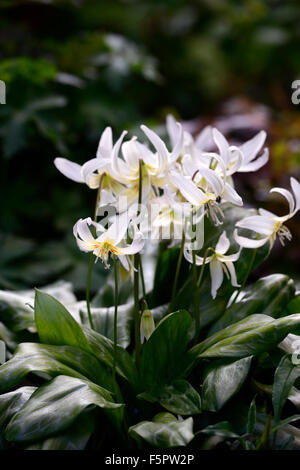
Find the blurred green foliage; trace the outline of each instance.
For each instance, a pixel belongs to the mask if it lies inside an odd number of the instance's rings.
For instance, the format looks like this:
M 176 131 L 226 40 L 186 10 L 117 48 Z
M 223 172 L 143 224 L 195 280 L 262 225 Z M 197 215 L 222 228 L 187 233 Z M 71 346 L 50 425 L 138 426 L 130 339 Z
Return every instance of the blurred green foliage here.
M 260 0 L 113 0 L 2 0 L 0 4 L 0 79 L 7 83 L 7 104 L 0 106 L 1 171 L 0 178 L 1 216 L 0 227 L 4 241 L 14 246 L 11 234 L 29 244 L 27 256 L 33 261 L 40 249 L 53 243 L 60 244 L 60 255 L 53 253 L 52 265 L 62 266 L 58 273 L 74 280 L 77 265 L 68 251 L 74 241 L 63 241 L 77 218 L 92 214 L 95 195 L 93 191 L 66 180 L 53 166 L 55 156 L 64 156 L 80 163 L 94 156 L 99 136 L 105 126 L 111 125 L 117 134 L 124 128 L 136 133 L 141 122 L 160 124 L 169 111 L 186 120 L 202 115 L 209 119 L 219 112 L 219 104 L 231 97 L 241 95 L 265 104 L 280 113 L 289 109 L 292 114 L 280 123 L 279 140 L 274 148 L 274 169 L 285 151 L 288 137 L 297 138 L 299 127 L 291 137 L 287 130 L 296 110 L 290 100 L 291 82 L 300 77 L 299 44 L 300 5 L 298 1 Z M 0 264 L 8 264 L 11 275 L 1 268 L 2 285 L 33 285 L 54 275 L 45 266 L 33 276 L 18 262 L 7 262 L 7 252 Z M 290 156 L 294 166 L 299 165 L 299 149 Z M 82 289 L 81 275 L 77 275 L 77 288 Z

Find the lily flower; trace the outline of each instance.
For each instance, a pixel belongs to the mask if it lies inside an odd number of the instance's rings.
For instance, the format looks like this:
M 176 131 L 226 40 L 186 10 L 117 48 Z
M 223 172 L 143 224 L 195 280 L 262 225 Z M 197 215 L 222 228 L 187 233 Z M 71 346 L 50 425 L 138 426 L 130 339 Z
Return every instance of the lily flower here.
M 226 170 L 223 165 L 224 178 L 222 178 L 213 170 L 202 165 L 197 167 L 190 156 L 186 155 L 183 159 L 183 169 L 188 176 L 181 174 L 174 169 L 170 170 L 170 174 L 171 180 L 174 185 L 180 192 L 186 200 L 196 207 L 205 205 L 213 222 L 217 225 L 222 223 L 219 217 L 223 218 L 223 213 L 219 202 L 230 202 L 235 205 L 242 206 L 243 202 L 241 198 L 232 186 L 226 180 Z
M 247 248 L 257 248 L 262 246 L 269 241 L 272 248 L 277 236 L 283 246 L 286 239 L 290 241 L 292 237 L 289 229 L 282 224 L 293 217 L 300 208 L 300 184 L 295 178 L 291 177 L 290 182 L 292 190 L 292 193 L 284 188 L 274 188 L 269 192 L 276 192 L 281 194 L 287 199 L 289 206 L 289 213 L 284 216 L 278 216 L 269 211 L 263 209 L 259 209 L 259 215 L 254 215 L 243 219 L 236 224 L 237 227 L 251 230 L 255 232 L 259 235 L 259 239 L 250 239 L 239 235 L 237 228 L 234 232 L 235 239 L 240 246 Z
M 269 155 L 268 149 L 264 149 L 263 154 L 257 158 L 256 158 L 264 143 L 266 138 L 266 131 L 261 131 L 252 138 L 239 147 L 235 146 L 230 146 L 227 140 L 219 130 L 215 128 L 212 130 L 214 141 L 219 150 L 222 159 L 226 166 L 227 175 L 231 175 L 236 172 L 252 172 L 257 170 L 263 166 L 268 161 Z
M 144 245 L 144 241 L 142 233 L 134 226 L 134 236 L 131 244 L 126 244 L 125 240 L 125 236 L 129 226 L 128 214 L 124 213 L 116 218 L 113 224 L 106 230 L 101 224 L 93 222 L 91 218 L 81 219 L 74 225 L 73 232 L 80 250 L 86 252 L 92 252 L 96 257 L 96 262 L 99 257 L 105 265 L 106 268 L 109 268 L 108 259 L 110 254 L 117 256 L 124 267 L 128 271 L 130 267 L 131 263 L 128 255 L 136 254 L 141 251 Z M 101 236 L 94 236 L 89 228 L 95 227 L 96 232 L 101 232 Z
M 91 189 L 95 189 L 99 187 L 100 179 L 104 173 L 104 176 L 101 188 L 111 190 L 116 193 L 121 190 L 122 186 L 116 180 L 113 170 L 111 166 L 112 154 L 118 150 L 126 132 L 125 130 L 115 144 L 114 146 L 111 127 L 107 127 L 103 132 L 101 136 L 95 158 L 92 159 L 81 165 L 63 158 L 56 158 L 54 161 L 56 168 L 66 177 L 76 182 L 87 184 Z
M 213 299 L 216 297 L 217 291 L 222 284 L 225 272 L 226 277 L 231 280 L 231 285 L 235 287 L 241 287 L 237 282 L 235 268 L 233 263 L 239 259 L 241 248 L 237 253 L 229 255 L 224 254 L 229 250 L 230 242 L 225 231 L 221 235 L 217 243 L 213 254 L 209 256 L 205 259 L 197 255 L 195 257 L 195 261 L 197 265 L 209 264 L 211 281 L 211 294 Z M 184 248 L 184 257 L 191 263 L 193 263 L 193 256 L 191 251 Z

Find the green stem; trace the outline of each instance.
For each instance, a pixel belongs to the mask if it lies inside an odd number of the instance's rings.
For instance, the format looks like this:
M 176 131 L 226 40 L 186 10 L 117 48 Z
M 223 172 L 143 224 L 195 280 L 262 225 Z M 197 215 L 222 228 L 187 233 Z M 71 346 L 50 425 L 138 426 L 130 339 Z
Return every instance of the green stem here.
M 134 313 L 135 340 L 135 354 L 137 367 L 139 370 L 140 362 L 141 341 L 140 338 L 140 316 L 139 293 L 139 275 L 140 261 L 140 257 L 139 253 L 134 255 L 134 269 L 135 267 L 134 276 L 134 302 L 135 306 Z M 143 161 L 139 160 L 139 184 L 138 205 L 139 205 L 137 214 L 139 217 L 140 211 L 140 206 L 142 198 L 142 162 Z M 140 224 L 138 224 L 138 229 L 140 228 Z
M 203 276 L 206 263 L 206 261 L 209 251 L 215 252 L 214 251 L 214 249 L 210 247 L 208 248 L 207 248 L 204 254 L 203 260 L 203 264 L 202 264 L 200 273 L 197 284 L 198 285 L 198 289 L 201 285 L 201 284 Z
M 146 290 L 144 276 L 143 268 L 142 263 L 141 255 L 139 253 L 139 263 L 140 273 L 142 288 L 143 294 L 143 298 L 146 298 Z
M 197 272 L 196 257 L 196 253 L 194 249 L 192 252 L 193 263 L 192 267 L 193 275 L 194 295 L 194 305 L 195 325 L 195 342 L 196 342 L 199 335 L 200 327 L 200 321 L 199 300 L 199 290 L 197 280 Z
M 91 251 L 89 258 L 88 272 L 87 276 L 86 289 L 86 300 L 88 317 L 91 329 L 95 329 L 91 313 L 90 304 L 90 288 L 93 266 L 93 254 Z M 101 192 L 103 180 L 105 173 L 103 173 L 100 178 L 99 185 L 97 192 L 95 208 L 94 213 L 94 222 L 97 222 L 97 218 L 98 208 L 100 202 Z M 95 229 L 94 232 L 96 231 Z
M 185 232 L 183 231 L 182 237 L 180 250 L 179 255 L 177 262 L 176 270 L 175 275 L 172 291 L 170 306 L 170 311 L 172 312 L 173 307 L 176 294 L 179 277 L 181 267 L 183 256 L 184 247 L 185 241 Z
M 118 279 L 117 264 L 117 260 L 115 254 L 113 256 L 114 271 L 115 293 L 115 297 L 114 302 L 115 300 L 114 316 L 113 335 L 114 347 L 113 368 L 112 370 L 113 380 L 114 384 L 116 380 L 116 373 L 117 351 L 117 326 L 118 304 Z
M 244 288 L 250 274 L 253 268 L 258 248 L 257 250 L 257 248 L 253 250 L 252 257 L 250 261 L 249 267 L 243 281 L 234 298 L 231 304 L 230 303 L 230 308 L 235 303 L 240 293 Z

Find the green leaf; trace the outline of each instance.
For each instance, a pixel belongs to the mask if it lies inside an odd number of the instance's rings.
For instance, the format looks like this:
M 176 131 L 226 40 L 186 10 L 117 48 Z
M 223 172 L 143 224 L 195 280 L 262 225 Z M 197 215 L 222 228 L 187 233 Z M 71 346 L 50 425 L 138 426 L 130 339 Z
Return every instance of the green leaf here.
M 247 434 L 253 434 L 255 429 L 256 421 L 256 406 L 255 402 L 256 396 L 255 396 L 252 401 L 249 408 L 247 426 Z
M 287 308 L 289 314 L 298 313 L 300 312 L 300 295 L 297 295 L 288 303 Z
M 113 363 L 114 351 L 113 342 L 106 337 L 94 331 L 87 327 L 83 327 L 84 332 L 87 339 L 93 351 L 93 354 L 102 362 L 106 365 L 111 368 L 113 367 Z M 131 384 L 133 388 L 138 389 L 138 376 L 136 367 L 132 357 L 126 350 L 119 346 L 117 346 L 117 356 L 116 367 L 117 373 L 127 380 Z
M 41 442 L 27 446 L 25 450 L 84 450 L 95 428 L 95 424 L 96 418 L 94 410 L 87 410 L 82 412 L 67 430 L 53 437 L 50 437 Z
M 194 438 L 193 429 L 193 420 L 191 417 L 184 420 L 177 420 L 171 413 L 159 413 L 154 417 L 153 421 L 143 421 L 129 428 L 129 434 L 138 441 L 141 439 L 145 441 L 153 446 L 161 448 L 168 448 L 180 446 L 185 446 Z
M 202 391 L 202 403 L 203 409 L 210 411 L 219 411 L 232 396 L 238 392 L 245 380 L 249 372 L 252 358 L 251 356 L 226 364 L 214 363 L 209 365 L 205 375 Z
M 300 414 L 297 415 L 294 415 L 287 418 L 278 422 L 274 427 L 273 426 L 270 434 L 271 434 L 277 431 L 281 428 L 287 425 L 292 422 L 300 420 Z
M 15 391 L 0 395 L 0 450 L 5 448 L 5 442 L 3 436 L 6 426 L 10 420 L 14 415 L 28 400 L 32 394 L 36 389 L 36 387 L 22 387 Z
M 272 400 L 274 411 L 274 415 L 275 423 L 279 421 L 280 417 L 283 407 L 295 381 L 300 375 L 300 367 L 293 364 L 290 355 L 285 355 L 281 360 L 275 372 L 273 388 L 272 396 Z
M 260 314 L 252 315 L 248 317 L 229 326 L 222 330 L 217 332 L 203 341 L 193 347 L 186 355 L 190 358 L 200 356 L 203 352 L 227 338 L 230 338 L 246 332 L 251 331 L 256 328 L 272 322 L 272 318 L 268 316 Z
M 212 357 L 233 357 L 240 358 L 252 355 L 256 355 L 273 348 L 284 339 L 287 334 L 296 332 L 300 330 L 300 314 L 296 314 L 274 320 L 268 321 L 257 327 L 253 326 L 250 330 L 234 334 L 234 325 L 232 325 L 233 329 L 233 334 L 229 337 L 225 338 L 209 347 L 199 354 L 198 357 L 207 358 Z M 226 334 L 226 329 L 216 334 L 217 335 L 222 333 Z M 244 321 L 240 322 L 236 322 L 241 324 Z M 251 315 L 247 320 L 251 319 Z
M 234 432 L 233 431 L 230 423 L 226 421 L 225 421 L 210 425 L 206 427 L 197 432 L 196 435 L 203 433 L 203 434 L 230 438 L 239 438 L 240 436 Z
M 142 393 L 137 397 L 153 403 L 158 402 L 170 412 L 182 415 L 189 415 L 201 413 L 201 401 L 199 393 L 186 381 L 180 379 L 175 381 L 170 385 L 166 385 L 162 387 L 157 387 L 156 391 Z
M 255 313 L 259 313 L 272 316 L 274 318 L 281 316 L 293 294 L 295 290 L 294 283 L 288 276 L 280 274 L 275 274 L 260 279 L 252 285 L 246 288 L 242 299 L 226 309 L 226 311 L 218 321 L 213 324 L 209 331 L 209 335 L 224 328 L 233 323 Z
M 117 333 L 117 343 L 124 348 L 128 347 L 130 343 L 130 336 L 133 317 L 133 312 L 134 306 L 133 303 L 118 306 Z M 114 305 L 113 307 L 103 308 L 91 308 L 91 312 L 93 319 L 95 331 L 112 340 L 113 340 L 114 309 Z M 88 317 L 86 309 L 81 309 L 80 313 L 82 322 L 84 325 L 88 325 Z
M 158 384 L 167 384 L 172 382 L 172 380 L 178 378 L 181 372 L 180 364 L 184 355 L 189 339 L 189 330 L 192 322 L 190 314 L 186 310 L 181 310 L 170 314 L 161 320 L 143 348 L 141 366 L 141 382 L 144 388 L 150 390 Z
M 50 295 L 36 289 L 35 304 L 35 320 L 39 336 L 42 343 L 54 345 L 62 345 L 75 346 L 85 351 L 92 352 L 91 348 L 80 326 L 62 304 Z
M 16 385 L 30 372 L 43 372 L 53 377 L 61 374 L 85 379 L 85 377 L 107 388 L 112 388 L 110 375 L 97 359 L 92 355 L 84 351 L 74 347 L 68 346 L 60 346 L 44 345 L 36 343 L 22 343 L 17 349 L 13 357 L 0 367 L 0 392 L 4 391 Z
M 68 428 L 82 412 L 86 408 L 91 405 L 94 405 L 104 409 L 114 409 L 123 406 L 122 404 L 114 403 L 109 392 L 101 387 L 86 380 L 60 375 L 36 390 L 28 401 L 12 419 L 6 429 L 5 438 L 10 441 L 25 441 L 41 439 Z

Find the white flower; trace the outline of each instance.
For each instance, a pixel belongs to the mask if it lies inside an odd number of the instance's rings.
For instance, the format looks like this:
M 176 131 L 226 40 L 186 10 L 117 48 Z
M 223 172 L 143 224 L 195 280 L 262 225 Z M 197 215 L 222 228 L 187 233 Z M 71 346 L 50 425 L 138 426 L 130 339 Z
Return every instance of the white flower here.
M 240 255 L 241 249 L 236 253 L 229 255 L 225 255 L 230 246 L 230 243 L 225 231 L 221 235 L 218 241 L 213 254 L 206 257 L 205 264 L 209 263 L 211 280 L 211 295 L 215 299 L 217 291 L 223 283 L 223 272 L 225 273 L 226 277 L 231 279 L 232 286 L 236 287 L 240 287 L 237 281 L 235 269 L 233 262 L 237 261 Z M 192 252 L 184 248 L 184 257 L 191 263 L 193 263 L 193 257 Z M 195 259 L 197 265 L 202 265 L 205 259 L 197 255 L 196 254 Z
M 268 149 L 264 149 L 263 154 L 257 158 L 256 158 L 262 147 L 265 141 L 266 137 L 265 131 L 261 131 L 252 138 L 239 147 L 234 146 L 230 146 L 227 140 L 220 131 L 219 132 L 215 127 L 212 132 L 215 143 L 218 148 L 222 159 L 226 166 L 227 175 L 231 175 L 236 172 L 252 172 L 257 170 L 263 166 L 268 161 L 269 155 Z
M 277 234 L 282 245 L 284 245 L 284 238 L 291 240 L 292 236 L 288 228 L 282 224 L 295 215 L 300 208 L 300 184 L 293 176 L 290 180 L 290 182 L 293 194 L 288 190 L 281 188 L 274 188 L 269 192 L 277 192 L 283 195 L 287 200 L 289 204 L 289 213 L 284 216 L 278 216 L 264 209 L 259 209 L 259 215 L 254 215 L 243 219 L 236 224 L 237 227 L 252 230 L 261 236 L 255 240 L 240 236 L 237 229 L 235 230 L 234 235 L 235 239 L 242 247 L 249 248 L 257 248 L 263 245 L 269 241 L 271 248 L 275 241 Z
M 108 258 L 110 253 L 118 257 L 126 270 L 128 271 L 130 266 L 130 261 L 128 255 L 136 254 L 141 251 L 144 245 L 143 234 L 134 226 L 134 234 L 132 243 L 128 246 L 125 242 L 125 236 L 129 225 L 128 214 L 126 213 L 116 217 L 114 223 L 106 230 L 101 224 L 93 222 L 91 218 L 81 219 L 74 225 L 73 232 L 80 250 L 86 252 L 92 252 L 95 256 L 103 261 L 106 267 L 109 267 L 108 262 Z M 96 237 L 92 234 L 90 228 L 91 226 L 96 228 L 96 232 L 102 232 L 100 236 Z
M 104 172 L 105 175 L 102 187 L 107 189 L 111 189 L 111 185 L 116 191 L 120 188 L 118 184 L 114 179 L 113 171 L 111 166 L 112 156 L 114 152 L 117 152 L 126 133 L 125 130 L 117 141 L 115 145 L 113 145 L 112 131 L 110 127 L 107 127 L 103 132 L 101 136 L 96 154 L 96 158 L 89 160 L 84 164 L 80 165 L 64 158 L 57 158 L 54 160 L 54 164 L 61 173 L 68 178 L 76 182 L 85 183 L 92 189 L 98 188 L 101 176 Z
M 142 313 L 140 325 L 140 331 L 141 343 L 143 343 L 144 339 L 148 340 L 155 329 L 155 325 L 152 313 L 148 308 L 147 310 L 146 310 Z
M 221 201 L 224 202 L 229 202 L 235 205 L 242 206 L 243 202 L 241 198 L 235 190 L 226 180 L 226 170 L 222 163 L 224 178 L 222 178 L 213 170 L 202 165 L 196 166 L 190 155 L 185 155 L 182 162 L 183 171 L 189 176 L 182 175 L 174 169 L 170 170 L 170 177 L 172 182 L 179 190 L 184 198 L 196 207 L 206 205 L 210 216 L 215 224 L 220 224 L 219 216 L 223 217 L 223 213 L 219 205 Z

